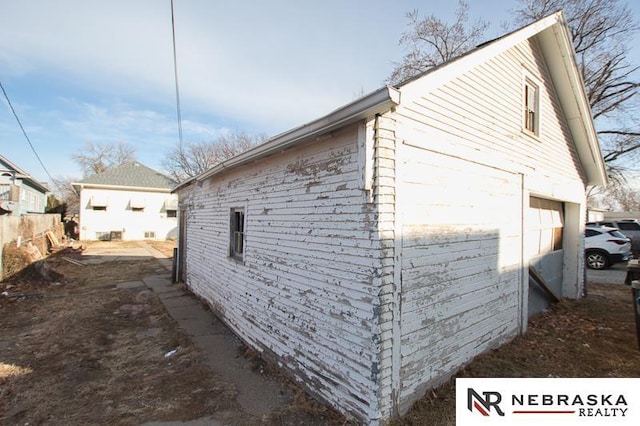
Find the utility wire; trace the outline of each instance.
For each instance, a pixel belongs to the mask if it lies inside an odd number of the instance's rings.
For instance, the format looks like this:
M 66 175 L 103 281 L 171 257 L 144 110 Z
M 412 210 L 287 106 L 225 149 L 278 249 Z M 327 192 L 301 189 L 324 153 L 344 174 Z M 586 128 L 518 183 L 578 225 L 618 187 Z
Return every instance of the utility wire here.
M 175 1 L 171 0 L 171 13 L 172 33 L 173 51 L 174 71 L 176 102 L 177 120 L 180 152 L 182 152 L 183 142 L 183 135 L 181 113 L 180 98 L 179 89 L 178 70 L 177 65 L 176 42 L 175 22 L 174 11 L 174 2 Z
M 23 126 L 15 110 L 1 81 L 0 82 L 0 87 L 9 106 L 23 134 L 36 157 L 46 174 L 49 178 L 52 184 L 56 181 L 54 179 L 48 171 L 36 150 L 32 143 Z

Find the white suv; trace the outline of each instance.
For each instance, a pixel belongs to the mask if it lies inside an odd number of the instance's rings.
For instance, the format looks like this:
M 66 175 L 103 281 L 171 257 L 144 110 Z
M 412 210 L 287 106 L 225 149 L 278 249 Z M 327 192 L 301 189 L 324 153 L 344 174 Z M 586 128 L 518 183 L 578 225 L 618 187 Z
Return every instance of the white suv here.
M 625 262 L 632 258 L 630 239 L 623 234 L 616 228 L 596 226 L 587 226 L 585 229 L 585 247 L 586 263 L 589 268 L 594 269 L 605 269 L 616 263 Z
M 616 220 L 606 220 L 586 223 L 586 226 L 600 226 L 616 228 L 623 234 L 631 239 L 632 251 L 636 255 L 640 254 L 640 222 L 633 219 L 618 219 Z

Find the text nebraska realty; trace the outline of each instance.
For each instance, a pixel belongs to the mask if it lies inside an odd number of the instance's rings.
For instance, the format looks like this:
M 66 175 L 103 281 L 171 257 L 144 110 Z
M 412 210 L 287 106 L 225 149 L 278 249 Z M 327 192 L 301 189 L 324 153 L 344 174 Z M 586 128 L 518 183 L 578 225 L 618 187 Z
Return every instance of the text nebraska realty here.
M 581 417 L 625 417 L 628 410 L 628 405 L 624 395 L 620 394 L 511 394 L 512 414 L 576 414 Z M 471 401 L 475 399 L 489 412 L 492 407 L 499 416 L 505 416 L 500 407 L 502 396 L 499 392 L 482 392 L 483 398 L 471 388 L 468 388 L 468 407 L 471 411 Z M 483 408 L 476 405 L 475 408 Z
M 543 406 L 570 407 L 577 410 L 578 417 L 625 417 L 628 409 L 624 395 L 599 394 L 575 395 L 559 394 L 555 395 L 549 394 L 530 394 L 528 395 L 512 395 L 512 406 Z

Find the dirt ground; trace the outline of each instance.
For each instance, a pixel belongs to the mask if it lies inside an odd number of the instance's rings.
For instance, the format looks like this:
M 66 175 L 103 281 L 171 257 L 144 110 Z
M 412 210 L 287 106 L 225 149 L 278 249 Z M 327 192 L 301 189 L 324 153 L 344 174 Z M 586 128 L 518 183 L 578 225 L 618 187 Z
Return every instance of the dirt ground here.
M 44 280 L 34 275 L 22 274 L 0 285 L 0 365 L 0 424 L 95 424 L 136 425 L 153 420 L 189 420 L 223 412 L 228 413 L 227 424 L 346 424 L 345 419 L 312 400 L 300 390 L 291 406 L 267 418 L 257 419 L 242 414 L 233 388 L 205 366 L 202 355 L 168 315 L 154 292 L 116 289 L 114 283 L 135 280 L 165 272 L 155 259 L 147 258 L 82 265 L 74 263 L 82 259 L 79 250 L 65 249 L 47 258 L 54 279 Z M 637 347 L 630 291 L 625 285 L 594 285 L 589 286 L 589 296 L 579 301 L 564 301 L 531 320 L 528 333 L 497 349 L 478 357 L 458 373 L 457 377 L 640 377 L 640 352 Z M 393 425 L 455 425 L 455 388 L 453 379 L 430 392 Z M 153 247 L 167 254 L 172 254 L 173 243 L 154 243 Z M 135 244 L 99 242 L 101 246 Z M 164 357 L 172 349 L 178 349 L 176 356 Z
M 63 424 L 138 425 L 147 421 L 192 420 L 223 412 L 226 424 L 303 424 L 312 417 L 314 424 L 344 423 L 341 416 L 307 397 L 302 391 L 295 389 L 296 398 L 291 405 L 267 418 L 256 419 L 243 413 L 237 401 L 235 388 L 222 380 L 205 365 L 203 356 L 167 313 L 154 292 L 131 289 L 116 289 L 114 283 L 133 281 L 166 272 L 154 258 L 145 258 L 81 265 L 73 262 L 83 261 L 80 250 L 64 249 L 46 259 L 55 280 L 45 280 L 32 273 L 26 273 L 0 284 L 0 349 L 0 424 Z M 96 242 L 101 248 L 138 246 L 135 242 Z M 152 243 L 153 248 L 165 252 L 172 252 L 173 243 Z M 172 356 L 165 356 L 175 348 L 178 352 Z

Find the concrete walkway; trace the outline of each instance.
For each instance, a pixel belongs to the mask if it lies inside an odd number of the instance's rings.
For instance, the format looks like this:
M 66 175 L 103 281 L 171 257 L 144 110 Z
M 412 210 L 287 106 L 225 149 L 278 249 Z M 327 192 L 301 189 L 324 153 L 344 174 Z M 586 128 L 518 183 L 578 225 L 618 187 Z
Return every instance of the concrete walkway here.
M 184 289 L 184 285 L 171 283 L 172 261 L 148 245 L 142 244 L 145 249 L 163 265 L 167 273 L 147 277 L 140 281 L 117 283 L 116 288 L 148 289 L 156 293 L 170 315 L 176 322 L 191 338 L 194 343 L 202 349 L 208 366 L 224 380 L 235 385 L 238 393 L 237 400 L 246 414 L 258 417 L 266 416 L 275 411 L 286 406 L 291 402 L 292 396 L 290 392 L 275 380 L 254 370 L 250 361 L 241 356 L 242 343 L 218 318 L 205 308 L 201 301 Z M 224 419 L 224 413 L 220 413 L 222 419 L 216 420 L 215 416 L 188 422 L 157 422 L 145 423 L 144 426 L 159 425 L 167 426 L 176 425 L 222 425 L 219 420 Z

